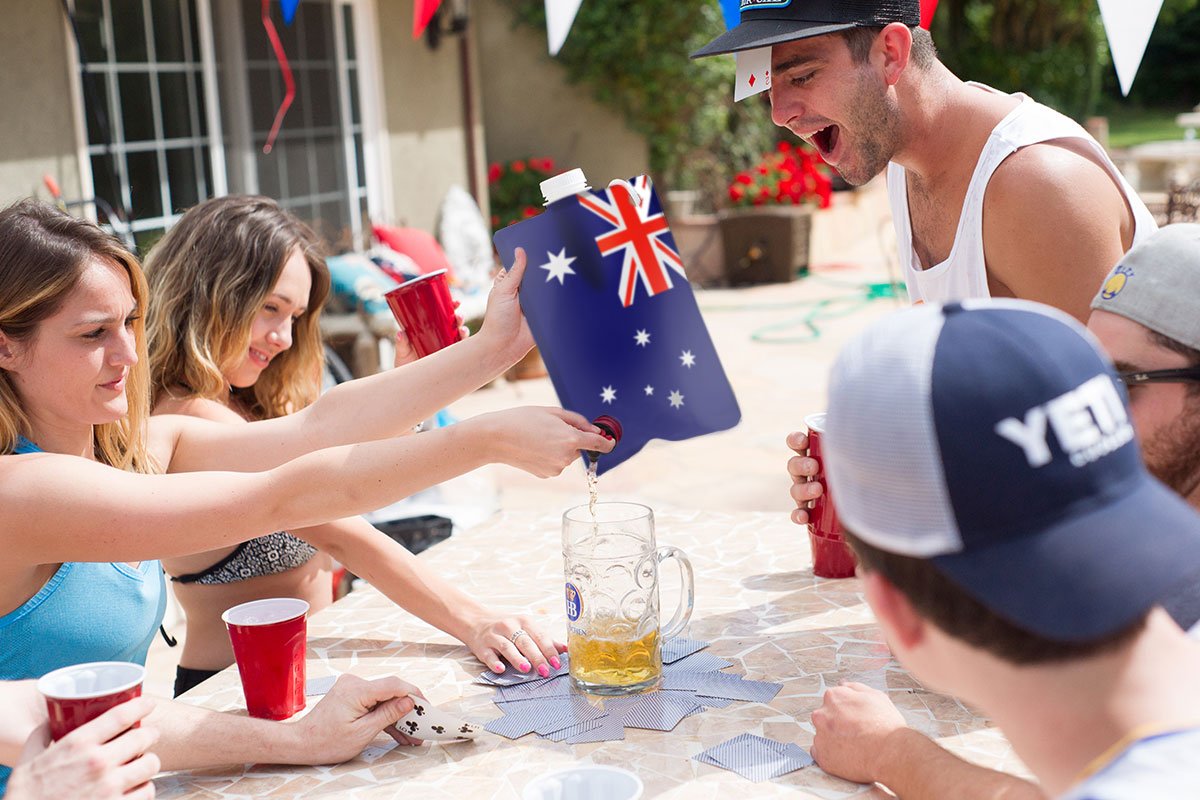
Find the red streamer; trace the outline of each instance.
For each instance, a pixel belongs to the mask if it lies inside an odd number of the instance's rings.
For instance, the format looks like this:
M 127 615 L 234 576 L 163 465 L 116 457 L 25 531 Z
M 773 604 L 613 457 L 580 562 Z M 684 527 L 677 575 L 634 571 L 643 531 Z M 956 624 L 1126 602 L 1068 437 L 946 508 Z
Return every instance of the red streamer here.
M 921 10 L 921 18 L 920 27 L 929 30 L 938 4 L 938 0 L 921 0 L 920 4 Z
M 272 127 L 263 148 L 263 153 L 268 154 L 272 151 L 274 142 L 282 124 L 283 119 L 295 97 L 295 84 L 293 75 L 281 41 L 269 14 L 269 6 L 270 0 L 262 0 L 262 21 L 272 45 L 276 58 L 279 63 L 285 86 L 285 95 L 276 113 Z

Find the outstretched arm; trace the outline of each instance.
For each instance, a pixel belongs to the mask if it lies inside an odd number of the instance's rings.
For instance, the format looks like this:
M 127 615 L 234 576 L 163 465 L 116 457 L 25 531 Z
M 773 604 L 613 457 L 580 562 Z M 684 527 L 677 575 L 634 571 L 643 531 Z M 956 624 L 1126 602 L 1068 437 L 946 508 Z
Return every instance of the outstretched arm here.
M 519 306 L 518 291 L 526 260 L 522 251 L 511 269 L 500 273 L 489 298 L 483 326 L 480 333 L 421 359 L 378 374 L 344 383 L 330 390 L 312 404 L 293 414 L 183 437 L 171 458 L 172 472 L 213 470 L 256 471 L 271 468 L 312 450 L 400 435 L 444 406 L 492 380 L 527 353 L 534 341 Z M 151 418 L 152 431 L 168 416 Z
M 915 800 L 953 797 L 957 800 L 1045 800 L 1045 796 L 1036 785 L 1015 776 L 971 764 L 944 749 L 924 735 L 908 727 L 899 712 L 884 693 L 858 683 L 849 683 L 827 690 L 821 707 L 811 714 L 815 733 L 810 752 L 817 764 L 827 773 L 860 783 L 881 783 L 903 800 Z
M 557 669 L 557 655 L 566 650 L 566 646 L 543 633 L 533 619 L 523 615 L 506 615 L 493 612 L 440 576 L 423 561 L 359 516 L 292 532 L 330 555 L 376 587 L 399 606 L 464 643 L 481 662 L 495 672 L 503 672 L 503 658 L 522 671 L 548 672 L 551 667 Z M 530 634 L 512 641 L 510 637 L 520 629 Z
M 45 453 L 0 458 L 0 548 L 5 554 L 5 567 L 19 570 L 30 565 L 77 561 L 128 561 L 175 556 L 245 541 L 270 530 L 301 528 L 383 507 L 409 494 L 488 463 L 507 463 L 542 477 L 557 474 L 583 450 L 610 451 L 613 445 L 580 415 L 558 409 L 520 408 L 479 416 L 436 431 L 312 452 L 265 473 L 210 472 L 160 475 L 132 474 L 74 456 Z M 238 427 L 186 417 L 173 417 L 180 425 L 230 429 Z
M 161 701 L 149 720 L 161 733 L 156 751 L 164 770 L 196 769 L 229 764 L 262 763 L 315 765 L 340 763 L 356 756 L 379 734 L 393 725 L 414 708 L 410 695 L 419 696 L 419 690 L 396 677 L 367 680 L 351 675 L 342 675 L 311 712 L 294 722 L 276 722 L 214 712 L 177 701 Z M 388 731 L 403 744 L 414 741 Z
M 126 728 L 137 718 L 145 717 L 145 726 L 158 734 L 152 750 L 163 770 L 194 769 L 231 764 L 254 763 L 300 764 L 314 765 L 339 763 L 354 757 L 380 733 L 386 731 L 402 744 L 415 741 L 389 728 L 414 708 L 411 696 L 421 696 L 415 686 L 393 676 L 368 681 L 353 675 L 342 675 L 311 712 L 295 722 L 275 722 L 232 714 L 218 713 L 178 701 L 156 700 L 147 717 L 148 699 L 142 698 L 123 705 L 111 721 L 118 731 Z M 15 764 L 24 741 L 47 721 L 43 704 L 39 713 L 19 715 L 0 723 L 0 763 Z M 39 700 L 33 680 L 4 685 L 3 700 L 15 700 L 22 709 Z

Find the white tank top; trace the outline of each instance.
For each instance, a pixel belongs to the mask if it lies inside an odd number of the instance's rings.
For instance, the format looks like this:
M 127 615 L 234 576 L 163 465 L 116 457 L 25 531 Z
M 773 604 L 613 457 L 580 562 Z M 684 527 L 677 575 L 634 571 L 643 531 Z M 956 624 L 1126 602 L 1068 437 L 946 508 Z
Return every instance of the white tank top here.
M 902 277 L 906 284 L 911 302 L 942 303 L 989 296 L 984 253 L 982 219 L 985 190 L 993 173 L 1003 160 L 1019 148 L 1051 140 L 1080 139 L 1120 187 L 1134 215 L 1134 244 L 1155 232 L 1157 226 L 1150 212 L 1101 147 L 1078 123 L 1023 94 L 1014 94 L 1021 101 L 992 131 L 981 152 L 967 189 L 951 252 L 946 260 L 923 270 L 913 245 L 911 221 L 908 208 L 905 169 L 894 162 L 888 165 L 887 187 L 896 235 Z M 997 91 L 976 82 L 969 85 L 993 92 Z

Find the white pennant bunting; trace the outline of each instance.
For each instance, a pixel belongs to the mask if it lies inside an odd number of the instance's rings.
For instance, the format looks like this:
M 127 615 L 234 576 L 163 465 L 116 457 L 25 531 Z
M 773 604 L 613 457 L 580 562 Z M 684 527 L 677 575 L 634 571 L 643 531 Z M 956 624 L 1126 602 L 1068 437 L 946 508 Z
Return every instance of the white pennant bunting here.
M 570 30 L 582 0 L 544 0 L 547 20 L 547 30 L 549 53 L 553 56 L 557 54 L 565 42 Z
M 1123 96 L 1128 95 L 1158 16 L 1163 0 L 1098 0 L 1099 6 Z

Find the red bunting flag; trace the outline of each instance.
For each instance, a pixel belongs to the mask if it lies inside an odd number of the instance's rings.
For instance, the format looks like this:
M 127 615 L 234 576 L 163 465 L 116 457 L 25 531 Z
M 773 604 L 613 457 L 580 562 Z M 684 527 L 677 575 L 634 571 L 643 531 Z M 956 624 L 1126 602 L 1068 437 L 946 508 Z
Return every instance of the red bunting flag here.
M 921 16 L 920 27 L 929 30 L 932 22 L 932 19 L 937 8 L 938 0 L 921 0 L 920 4 L 921 10 Z
M 415 0 L 414 6 L 413 27 L 413 40 L 419 39 L 429 24 L 434 14 L 438 9 L 442 0 Z

